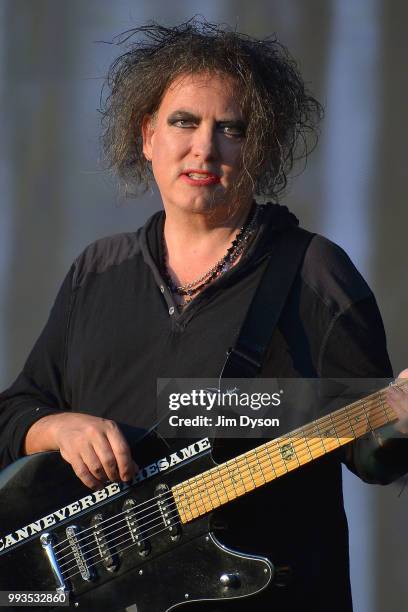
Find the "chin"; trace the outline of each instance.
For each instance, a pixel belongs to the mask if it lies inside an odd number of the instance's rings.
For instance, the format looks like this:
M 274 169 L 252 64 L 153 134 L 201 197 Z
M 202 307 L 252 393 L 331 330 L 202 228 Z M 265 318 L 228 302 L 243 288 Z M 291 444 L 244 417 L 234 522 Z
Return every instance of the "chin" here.
M 196 213 L 210 213 L 217 209 L 226 207 L 226 193 L 216 193 L 212 192 L 207 194 L 199 195 L 192 197 L 182 197 L 167 199 L 163 198 L 164 203 L 166 200 L 170 204 L 172 208 L 177 208 Z

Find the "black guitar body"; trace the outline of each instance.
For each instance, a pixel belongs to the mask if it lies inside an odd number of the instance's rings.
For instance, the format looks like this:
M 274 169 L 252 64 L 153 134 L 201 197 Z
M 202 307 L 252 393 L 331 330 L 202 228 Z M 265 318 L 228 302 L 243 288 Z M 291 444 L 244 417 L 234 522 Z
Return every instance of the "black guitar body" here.
M 69 465 L 56 453 L 42 453 L 21 459 L 0 474 L 0 493 L 2 501 L 0 513 L 0 591 L 53 591 L 66 589 L 69 593 L 70 608 L 77 610 L 117 610 L 136 604 L 138 612 L 165 612 L 194 601 L 241 598 L 250 596 L 266 588 L 273 578 L 273 566 L 267 559 L 240 553 L 224 547 L 211 532 L 210 515 L 205 515 L 181 525 L 170 488 L 214 466 L 210 450 L 131 486 L 113 484 L 105 487 L 106 499 L 100 500 L 76 478 Z M 52 570 L 52 560 L 56 565 L 56 571 Z

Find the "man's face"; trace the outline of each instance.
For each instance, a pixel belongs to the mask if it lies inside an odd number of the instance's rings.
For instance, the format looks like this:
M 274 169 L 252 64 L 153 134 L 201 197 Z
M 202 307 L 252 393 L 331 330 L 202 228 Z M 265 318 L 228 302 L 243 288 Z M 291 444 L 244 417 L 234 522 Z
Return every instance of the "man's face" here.
M 154 117 L 146 117 L 143 124 L 143 150 L 146 157 L 152 161 L 152 169 L 161 194 L 164 206 L 167 211 L 175 208 L 197 213 L 208 212 L 216 206 L 232 204 L 229 200 L 229 189 L 236 179 L 241 168 L 241 152 L 245 136 L 245 124 L 234 87 L 234 80 L 226 75 L 218 75 L 198 74 L 179 77 L 170 85 L 164 95 L 160 106 Z M 251 201 L 251 194 L 245 194 L 247 200 Z

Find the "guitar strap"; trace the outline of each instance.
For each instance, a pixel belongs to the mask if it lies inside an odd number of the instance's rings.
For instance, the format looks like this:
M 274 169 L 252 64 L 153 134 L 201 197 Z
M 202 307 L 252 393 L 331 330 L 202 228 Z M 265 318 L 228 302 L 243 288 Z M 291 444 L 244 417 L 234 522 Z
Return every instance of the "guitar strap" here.
M 309 245 L 315 234 L 298 227 L 294 227 L 287 231 L 281 233 L 269 259 L 240 330 L 234 347 L 228 349 L 226 359 L 219 378 L 219 389 L 222 384 L 222 379 L 251 378 L 255 377 L 260 373 L 275 328 L 278 322 L 299 268 Z

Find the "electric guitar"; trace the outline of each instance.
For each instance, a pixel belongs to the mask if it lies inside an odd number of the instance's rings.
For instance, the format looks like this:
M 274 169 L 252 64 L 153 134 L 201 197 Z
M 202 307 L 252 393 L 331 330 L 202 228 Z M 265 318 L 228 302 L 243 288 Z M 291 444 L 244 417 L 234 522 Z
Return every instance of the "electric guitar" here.
M 48 607 L 69 598 L 69 608 L 75 610 L 115 610 L 136 604 L 138 612 L 167 612 L 192 601 L 245 598 L 258 593 L 273 583 L 275 569 L 267 558 L 245 554 L 225 547 L 210 530 L 210 512 L 348 443 L 372 430 L 396 420 L 396 415 L 389 406 L 382 390 L 221 464 L 214 463 L 208 437 L 197 441 L 142 468 L 131 485 L 113 482 L 92 493 L 75 476 L 70 466 L 55 452 L 41 453 L 22 458 L 0 473 L 0 591 L 9 591 L 8 610 L 17 600 L 14 591 L 45 592 L 31 595 L 31 602 L 48 601 Z

